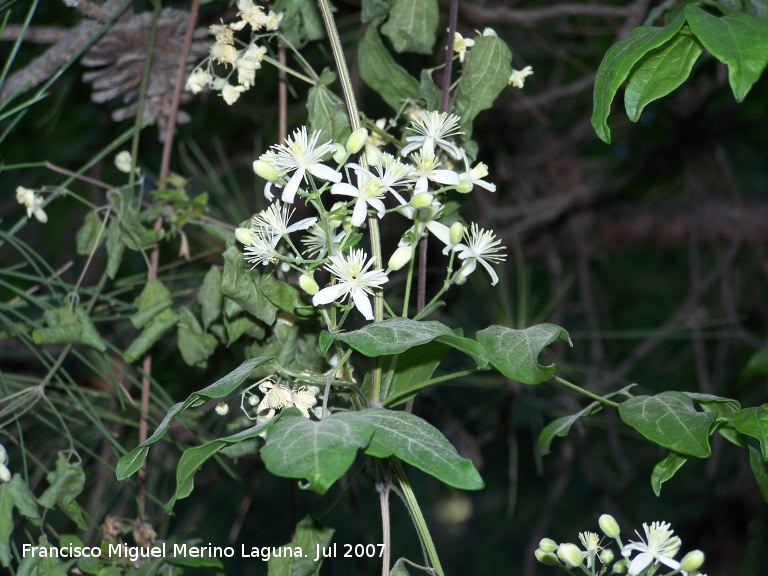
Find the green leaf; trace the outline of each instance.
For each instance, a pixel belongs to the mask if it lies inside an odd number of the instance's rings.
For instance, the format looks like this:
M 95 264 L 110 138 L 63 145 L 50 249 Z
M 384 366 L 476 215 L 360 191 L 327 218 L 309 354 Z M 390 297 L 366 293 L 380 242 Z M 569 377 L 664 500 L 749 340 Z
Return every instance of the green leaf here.
M 273 10 L 277 13 L 283 12 L 283 18 L 280 25 L 280 33 L 296 48 L 301 48 L 309 41 L 318 40 L 325 37 L 325 30 L 322 19 L 318 11 L 316 2 L 312 0 L 278 0 L 274 3 Z
M 139 208 L 136 200 L 130 191 L 123 189 L 116 189 L 111 192 L 110 201 L 116 213 L 122 232 L 122 243 L 131 250 L 143 250 L 150 247 L 157 242 L 157 233 L 146 229 L 142 224 L 139 218 Z
M 369 324 L 358 330 L 336 335 L 336 339 L 344 342 L 357 351 L 369 357 L 375 357 L 384 355 L 399 354 L 413 347 L 430 342 L 440 336 L 452 336 L 453 332 L 449 327 L 435 321 L 417 321 L 404 318 L 392 318 L 383 321 Z
M 638 121 L 644 109 L 649 103 L 665 96 L 680 86 L 689 76 L 692 68 L 702 51 L 702 46 L 696 39 L 688 35 L 679 34 L 660 47 L 647 53 L 633 69 L 628 79 L 624 97 L 625 107 L 629 118 L 633 123 Z
M 636 396 L 627 400 L 619 405 L 619 413 L 622 420 L 646 438 L 661 446 L 685 456 L 707 458 L 712 454 L 708 439 L 712 429 L 712 425 L 717 417 L 714 413 L 699 412 L 695 409 L 691 398 L 680 392 L 664 392 L 655 396 Z
M 177 327 L 177 346 L 185 363 L 190 366 L 195 366 L 203 368 L 207 367 L 207 360 L 214 352 L 217 346 L 218 342 L 214 335 L 205 333 L 193 313 L 187 308 L 183 308 L 180 312 L 180 320 Z
M 383 44 L 377 30 L 376 24 L 372 23 L 368 28 L 364 37 L 360 42 L 358 55 L 360 76 L 367 85 L 380 95 L 383 100 L 395 110 L 399 110 L 406 99 L 419 99 L 419 83 L 416 79 L 409 75 L 407 71 L 395 62 L 390 54 Z
M 612 46 L 606 53 L 598 69 L 595 80 L 592 124 L 599 138 L 609 145 L 611 141 L 610 132 L 607 122 L 612 102 L 620 86 L 628 77 L 634 66 L 648 53 L 664 44 L 677 34 L 685 21 L 682 15 L 679 15 L 665 27 L 656 27 L 644 26 L 636 28 L 628 38 Z
M 282 477 L 306 479 L 307 483 L 306 487 L 319 493 L 324 494 L 332 484 L 344 474 L 354 461 L 358 449 L 368 446 L 374 431 L 373 426 L 363 421 L 348 417 L 348 413 L 335 414 L 320 421 L 307 420 L 294 407 L 284 411 L 282 418 L 271 428 L 265 445 L 260 452 L 266 467 L 271 473 Z
M 555 369 L 555 364 L 544 366 L 538 363 L 538 356 L 544 348 L 559 339 L 567 342 L 572 346 L 570 338 L 566 330 L 556 325 L 550 324 L 542 324 L 522 330 L 518 330 L 497 326 L 492 326 L 477 333 L 477 339 L 487 350 L 490 363 L 505 376 L 525 384 L 536 385 L 549 379 L 553 376 Z
M 389 38 L 396 52 L 413 52 L 423 54 L 431 54 L 436 38 L 435 34 L 439 21 L 439 8 L 437 0 L 394 0 L 388 20 L 381 28 L 381 32 Z
M 765 348 L 754 353 L 750 358 L 740 375 L 739 380 L 744 383 L 758 376 L 768 375 L 768 348 Z
M 410 413 L 376 408 L 370 408 L 355 412 L 349 412 L 337 415 L 345 421 L 353 419 L 374 427 L 373 437 L 365 450 L 366 454 L 378 458 L 386 458 L 393 455 L 452 487 L 467 490 L 478 490 L 484 487 L 483 481 L 471 460 L 461 457 L 453 446 L 439 430 L 421 418 Z
M 126 246 L 122 239 L 122 236 L 118 220 L 112 219 L 108 229 L 106 242 L 107 260 L 106 273 L 109 279 L 114 280 L 116 276 L 124 254 Z
M 31 520 L 35 523 L 41 519 L 37 500 L 20 474 L 15 474 L 9 482 L 3 485 L 12 498 L 16 507 L 21 515 Z
M 742 434 L 756 438 L 759 442 L 763 459 L 768 461 L 768 404 L 764 404 L 758 407 L 753 407 L 745 408 L 736 413 L 733 419 L 732 423 L 735 429 Z
M 761 456 L 760 450 L 753 446 L 749 446 L 749 463 L 761 493 L 765 501 L 768 502 L 768 463 Z
M 364 23 L 370 22 L 376 19 L 386 17 L 390 10 L 392 0 L 362 0 L 361 20 Z
M 435 110 L 439 109 L 442 95 L 441 90 L 435 83 L 432 78 L 430 71 L 425 69 L 421 71 L 419 93 L 421 98 L 425 103 L 426 110 Z
M 206 274 L 197 296 L 197 300 L 201 307 L 201 317 L 203 328 L 207 331 L 212 323 L 218 319 L 221 314 L 223 305 L 223 298 L 221 290 L 222 270 L 217 266 L 212 266 Z
M 322 330 L 319 334 L 318 339 L 318 343 L 322 354 L 325 355 L 327 354 L 334 341 L 334 337 L 327 330 Z
M 322 562 L 322 554 L 318 562 L 315 563 L 318 547 L 322 550 L 330 545 L 335 530 L 324 526 L 318 521 L 308 515 L 296 525 L 296 542 L 286 544 L 282 547 L 294 550 L 294 554 L 284 554 L 280 557 L 271 557 L 268 564 L 269 576 L 311 576 L 319 573 Z M 295 554 L 297 545 L 300 549 L 301 554 Z
M 80 529 L 86 530 L 86 524 L 81 509 L 74 499 L 83 491 L 85 484 L 85 475 L 82 467 L 78 464 L 71 463 L 63 453 L 59 453 L 55 470 L 47 474 L 46 478 L 50 485 L 38 500 L 39 504 L 45 508 L 51 509 L 58 505 Z
M 512 73 L 512 52 L 504 41 L 496 36 L 477 36 L 475 40 L 475 44 L 468 53 L 465 61 L 453 112 L 461 117 L 461 125 L 464 132 L 463 139 L 468 141 L 472 135 L 474 118 L 482 111 L 490 108 L 500 94 L 508 85 L 509 78 Z
M 768 22 L 746 13 L 733 14 L 720 18 L 714 17 L 692 3 L 685 8 L 685 14 L 692 31 L 704 47 L 716 58 L 727 65 L 730 86 L 737 102 L 743 101 L 753 85 L 758 80 L 768 64 Z
M 688 457 L 672 452 L 654 467 L 651 477 L 651 485 L 656 497 L 660 496 L 661 485 L 672 478 L 683 465 L 687 462 Z
M 484 346 L 474 340 L 455 334 L 437 336 L 435 341 L 445 344 L 455 349 L 460 351 L 469 356 L 474 360 L 478 368 L 482 369 L 487 367 L 489 363 L 488 353 Z
M 194 487 L 194 476 L 199 468 L 211 457 L 223 448 L 237 444 L 241 442 L 255 438 L 270 428 L 278 419 L 282 412 L 274 418 L 264 423 L 252 427 L 227 437 L 214 440 L 205 444 L 187 449 L 183 453 L 178 463 L 176 477 L 176 489 L 174 495 L 165 507 L 166 512 L 170 514 L 177 500 L 185 498 L 190 495 Z
M 100 352 L 105 352 L 107 348 L 106 344 L 98 332 L 93 322 L 86 312 L 79 306 L 75 308 L 73 314 L 68 305 L 55 309 L 46 311 L 44 316 L 49 328 L 35 329 L 32 334 L 35 344 L 81 344 L 89 346 Z
M 258 357 L 243 362 L 239 367 L 207 387 L 197 392 L 192 393 L 184 402 L 180 402 L 172 406 L 155 431 L 147 440 L 119 459 L 116 468 L 116 475 L 118 480 L 124 480 L 139 470 L 147 455 L 149 446 L 158 441 L 165 435 L 173 418 L 191 406 L 206 400 L 223 398 L 228 395 L 241 385 L 251 374 L 255 369 L 273 360 L 269 357 Z
M 101 239 L 102 223 L 96 211 L 90 211 L 86 216 L 83 226 L 79 229 L 76 235 L 76 250 L 78 255 L 89 255 L 95 251 Z
M 307 102 L 309 131 L 321 131 L 319 142 L 325 142 L 330 140 L 336 142 L 345 142 L 352 131 L 345 105 L 338 96 L 331 92 L 327 86 L 319 84 L 308 90 Z
M 601 402 L 595 401 L 576 413 L 558 418 L 549 423 L 540 433 L 538 439 L 538 444 L 541 455 L 548 455 L 551 451 L 551 444 L 556 436 L 563 437 L 567 436 L 571 428 L 578 420 L 592 415 L 600 411 L 604 407 Z
M 269 301 L 261 291 L 259 286 L 261 277 L 257 271 L 253 270 L 249 271 L 245 266 L 242 254 L 237 246 L 232 246 L 223 253 L 225 261 L 221 285 L 222 294 L 236 303 L 244 310 L 269 325 L 274 324 L 276 317 L 277 307 Z
M 179 318 L 177 313 L 170 309 L 166 309 L 152 319 L 150 323 L 146 326 L 135 340 L 131 343 L 122 356 L 125 362 L 131 363 L 139 359 L 156 343 L 162 338 L 164 334 L 178 322 Z
M 383 359 L 382 370 L 385 375 L 394 367 L 394 373 L 387 392 L 387 396 L 385 404 L 389 407 L 398 405 L 412 397 L 423 387 L 423 383 L 430 379 L 449 347 L 437 341 L 434 341 L 426 344 L 414 347 L 396 356 L 388 356 Z
M 34 496 L 20 474 L 15 474 L 9 482 L 0 484 L 0 565 L 9 567 L 11 562 L 10 538 L 14 528 L 13 509 L 17 508 L 20 513 L 38 525 L 41 517 Z
M 170 556 L 165 559 L 170 564 L 178 566 L 191 567 L 205 567 L 221 569 L 223 566 L 222 562 L 217 558 L 206 556 L 177 555 L 179 556 Z
M 297 306 L 303 306 L 307 304 L 302 301 L 301 293 L 297 289 L 283 281 L 279 280 L 270 274 L 261 279 L 261 289 L 264 295 L 276 306 L 284 311 L 295 315 Z

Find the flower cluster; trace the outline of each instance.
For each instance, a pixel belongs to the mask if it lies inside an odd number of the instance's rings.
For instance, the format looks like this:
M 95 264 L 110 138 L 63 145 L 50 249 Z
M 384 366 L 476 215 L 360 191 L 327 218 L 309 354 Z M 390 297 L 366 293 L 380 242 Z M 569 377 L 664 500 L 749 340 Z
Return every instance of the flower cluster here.
M 458 55 L 459 61 L 463 64 L 467 54 L 471 47 L 475 46 L 475 40 L 471 38 L 465 38 L 461 33 L 456 32 L 454 37 L 453 48 L 453 52 Z M 520 70 L 514 69 L 508 80 L 508 84 L 521 90 L 524 86 L 525 78 L 534 74 L 533 70 L 531 66 L 527 66 Z M 484 36 L 496 36 L 496 32 L 491 28 L 486 28 L 481 35 Z
M 681 574 L 685 576 L 707 576 L 698 571 L 704 561 L 704 553 L 698 550 L 691 551 L 679 561 L 674 559 L 681 547 L 681 541 L 666 522 L 654 522 L 649 525 L 643 523 L 644 537 L 637 533 L 639 541 L 631 541 L 625 545 L 621 542 L 619 525 L 611 515 L 603 514 L 599 519 L 600 529 L 607 538 L 616 542 L 620 551 L 622 558 L 615 562 L 615 554 L 596 532 L 583 532 L 579 534 L 581 547 L 573 543 L 558 543 L 548 538 L 542 539 L 535 553 L 536 558 L 545 565 L 557 565 L 569 571 L 573 568 L 580 568 L 589 576 L 598 576 L 608 573 L 608 568 L 611 568 L 610 574 L 627 574 L 631 576 L 650 576 L 658 573 L 663 566 L 672 570 L 668 574 Z
M 18 203 L 26 207 L 28 219 L 34 216 L 40 223 L 47 223 L 48 217 L 42 206 L 44 199 L 33 190 L 20 186 L 16 190 L 16 198 Z
M 299 275 L 298 285 L 311 296 L 314 306 L 324 307 L 335 303 L 347 312 L 354 306 L 367 321 L 375 318 L 371 297 L 388 282 L 390 273 L 403 267 L 411 261 L 416 243 L 425 235 L 432 234 L 445 246 L 443 253 L 450 256 L 445 286 L 463 283 L 479 264 L 488 274 L 494 286 L 499 280 L 493 266 L 505 259 L 503 248 L 493 232 L 474 224 L 466 226 L 454 215 L 444 215 L 444 199 L 450 192 L 469 193 L 476 187 L 493 192 L 496 186 L 485 180 L 489 170 L 483 162 L 472 166 L 456 139 L 461 133 L 459 116 L 424 110 L 415 112 L 403 135 L 403 143 L 396 155 L 383 150 L 385 138 L 371 138 L 364 127 L 353 132 L 344 143 L 320 142 L 320 132 L 309 133 L 306 127 L 300 127 L 281 144 L 273 146 L 253 163 L 254 172 L 266 180 L 264 195 L 272 204 L 252 218 L 250 226 L 236 229 L 236 238 L 244 245 L 245 260 L 253 266 L 280 264 L 283 270 L 294 269 Z M 381 219 L 390 214 L 401 219 L 403 231 L 385 270 L 382 263 L 357 245 L 364 235 L 369 219 Z M 301 200 L 317 214 L 291 223 L 297 200 Z M 331 283 L 321 289 L 314 278 L 316 272 L 329 272 Z M 291 233 L 305 231 L 301 243 L 291 240 Z M 382 131 L 383 123 L 377 123 L 377 129 Z
M 0 443 L 0 484 L 6 483 L 10 481 L 12 476 L 10 471 L 7 466 L 8 460 L 7 452 L 4 446 Z
M 305 418 L 309 419 L 311 413 L 317 415 L 317 405 L 320 389 L 316 386 L 304 383 L 293 388 L 283 383 L 281 379 L 274 380 L 271 376 L 263 379 L 251 386 L 242 393 L 241 409 L 250 419 L 254 419 L 260 424 L 271 420 L 280 411 L 287 408 L 296 407 Z M 251 390 L 257 387 L 263 396 L 261 399 Z M 250 410 L 255 408 L 255 417 L 250 415 Z
M 227 104 L 231 105 L 237 101 L 241 94 L 254 85 L 256 72 L 260 69 L 267 53 L 267 48 L 259 42 L 275 36 L 283 16 L 283 13 L 266 12 L 262 6 L 255 4 L 253 0 L 238 0 L 238 21 L 227 24 L 223 23 L 211 25 L 210 30 L 214 36 L 215 41 L 206 60 L 196 67 L 187 80 L 186 89 L 195 94 L 202 92 L 206 87 L 219 92 Z M 248 42 L 239 41 L 234 34 L 247 27 L 251 29 Z M 223 74 L 219 74 L 215 65 L 224 69 Z M 237 75 L 236 82 L 230 80 L 236 71 Z

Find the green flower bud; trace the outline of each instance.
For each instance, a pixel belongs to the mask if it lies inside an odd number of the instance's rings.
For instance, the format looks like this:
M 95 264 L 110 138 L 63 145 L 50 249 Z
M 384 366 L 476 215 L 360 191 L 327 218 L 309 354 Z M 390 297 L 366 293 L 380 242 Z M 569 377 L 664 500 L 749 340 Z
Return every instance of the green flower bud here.
M 341 165 L 346 161 L 349 155 L 345 147 L 340 144 L 334 144 L 334 150 L 332 154 L 334 161 Z
M 434 200 L 434 196 L 428 192 L 422 192 L 414 196 L 411 201 L 411 205 L 416 208 L 426 208 L 430 206 Z
M 556 556 L 551 552 L 546 552 L 540 548 L 535 550 L 534 554 L 537 560 L 543 564 L 551 566 L 558 564 L 558 560 Z
M 705 557 L 703 552 L 699 550 L 694 550 L 686 554 L 683 558 L 682 557 L 680 568 L 685 571 L 690 572 L 698 569 L 703 565 Z
M 460 177 L 460 181 L 456 189 L 458 192 L 466 194 L 472 191 L 474 187 L 473 182 L 469 179 L 465 177 Z
M 610 564 L 614 559 L 614 552 L 611 550 L 606 548 L 601 551 L 598 557 L 603 564 Z
M 392 255 L 388 263 L 388 268 L 393 271 L 398 270 L 407 264 L 411 259 L 413 255 L 413 247 L 409 245 L 398 248 Z
M 583 561 L 583 557 L 581 549 L 573 543 L 565 543 L 564 544 L 560 544 L 557 550 L 557 555 L 567 566 L 572 568 L 580 566 Z
M 315 295 L 319 291 L 319 287 L 317 283 L 311 274 L 305 273 L 300 276 L 298 281 L 299 285 L 307 294 L 311 295 Z
M 252 240 L 252 231 L 248 228 L 236 228 L 235 233 L 236 239 L 241 243 L 247 246 L 251 244 Z
M 256 174 L 261 177 L 268 181 L 272 182 L 278 179 L 279 173 L 277 169 L 274 165 L 269 162 L 260 159 L 253 162 L 253 169 Z
M 625 574 L 628 570 L 629 563 L 627 559 L 623 559 L 616 562 L 613 566 L 611 573 L 616 574 Z
M 368 132 L 366 128 L 357 128 L 349 137 L 346 143 L 346 151 L 350 154 L 355 154 L 361 150 L 368 140 Z
M 610 538 L 616 538 L 620 533 L 620 528 L 618 524 L 615 519 L 610 514 L 604 514 L 600 516 L 598 523 L 601 530 Z
M 344 217 L 341 211 L 344 205 L 345 204 L 341 202 L 337 202 L 331 207 L 329 221 L 330 224 L 334 229 L 339 227 L 343 223 Z
M 547 538 L 543 538 L 539 544 L 539 548 L 545 552 L 556 552 L 558 545 L 554 540 Z
M 451 234 L 449 236 L 451 244 L 458 244 L 462 240 L 465 230 L 464 225 L 460 222 L 456 222 L 451 225 L 449 233 Z

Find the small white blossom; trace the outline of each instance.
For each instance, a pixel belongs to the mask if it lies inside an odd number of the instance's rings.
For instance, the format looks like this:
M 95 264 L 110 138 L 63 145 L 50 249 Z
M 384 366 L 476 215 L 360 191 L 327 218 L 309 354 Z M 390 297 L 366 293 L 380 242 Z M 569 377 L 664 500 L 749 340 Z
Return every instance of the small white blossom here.
M 222 22 L 219 24 L 214 24 L 209 27 L 210 32 L 214 35 L 216 44 L 223 45 L 229 45 L 234 46 L 234 37 L 233 28 Z
M 0 484 L 6 483 L 10 481 L 12 477 L 12 475 L 9 469 L 6 465 L 8 461 L 7 453 L 5 447 L 0 443 Z
M 239 52 L 233 45 L 216 43 L 211 46 L 210 51 L 211 58 L 218 63 L 224 65 L 229 65 L 234 66 L 235 61 L 239 58 Z
M 195 94 L 202 92 L 207 86 L 209 86 L 213 79 L 210 73 L 200 68 L 196 68 L 190 75 L 186 83 L 186 90 Z
M 465 38 L 458 32 L 455 32 L 454 40 L 453 45 L 453 51 L 459 55 L 459 59 L 461 63 L 463 63 L 467 52 L 470 47 L 474 46 L 475 42 L 473 39 Z
M 115 158 L 114 162 L 117 169 L 122 172 L 128 174 L 131 172 L 132 166 L 132 158 L 130 152 L 124 150 L 118 153 Z
M 251 228 L 257 230 L 261 229 L 267 234 L 278 239 L 291 233 L 296 231 L 309 229 L 318 219 L 315 217 L 306 218 L 290 225 L 288 223 L 295 209 L 291 209 L 288 205 L 276 201 L 267 208 L 253 217 L 251 224 Z
M 254 4 L 253 0 L 238 0 L 237 4 L 239 11 L 237 15 L 241 20 L 232 26 L 238 30 L 242 29 L 246 23 L 251 27 L 253 31 L 258 31 L 266 25 L 268 17 L 264 14 L 263 7 L 257 4 Z
M 459 124 L 460 118 L 453 114 L 442 113 L 435 111 L 420 111 L 412 122 L 410 127 L 416 134 L 404 138 L 408 143 L 401 151 L 401 156 L 406 156 L 420 148 L 425 152 L 434 152 L 437 147 L 443 149 L 456 159 L 461 159 L 461 153 L 459 148 L 447 138 L 461 134 Z
M 597 533 L 589 532 L 583 532 L 578 534 L 580 541 L 586 552 L 587 568 L 593 568 L 595 558 L 601 549 L 600 542 L 600 538 Z
M 463 280 L 474 271 L 478 262 L 485 268 L 492 280 L 491 284 L 496 285 L 499 277 L 489 263 L 495 263 L 505 260 L 506 255 L 498 253 L 505 250 L 493 232 L 479 228 L 477 224 L 473 223 L 470 230 L 465 232 L 466 244 L 462 243 L 455 246 L 454 250 L 458 253 L 458 257 L 465 262 L 457 273 L 458 282 Z
M 260 264 L 265 265 L 276 262 L 277 252 L 276 247 L 280 237 L 272 234 L 263 228 L 255 229 L 249 229 L 241 228 L 236 231 L 236 238 L 245 245 L 244 254 L 245 260 L 253 265 L 252 268 Z
M 513 71 L 508 80 L 508 84 L 514 86 L 515 88 L 522 89 L 524 86 L 526 76 L 527 77 L 534 74 L 531 66 L 527 66 L 521 70 L 517 70 L 513 69 Z
M 40 223 L 45 223 L 49 220 L 46 213 L 41 206 L 44 201 L 42 197 L 34 192 L 34 190 L 19 186 L 16 190 L 16 198 L 18 203 L 26 207 L 28 218 L 35 217 Z
M 225 402 L 221 402 L 215 406 L 215 411 L 219 416 L 224 416 L 228 414 L 229 410 L 229 405 Z
M 302 414 L 306 419 L 310 418 L 309 411 L 312 408 L 317 404 L 317 396 L 320 391 L 318 387 L 310 385 L 302 385 L 296 390 L 291 392 L 293 404 Z
M 386 191 L 381 179 L 374 176 L 369 172 L 356 165 L 355 171 L 357 182 L 357 186 L 342 182 L 334 184 L 331 188 L 331 194 L 351 196 L 356 199 L 353 210 L 351 224 L 356 227 L 360 227 L 365 220 L 367 213 L 368 205 L 376 211 L 379 218 L 384 216 L 386 209 L 382 199 Z
M 261 69 L 261 63 L 257 60 L 245 57 L 240 57 L 234 62 L 238 73 L 238 83 L 245 88 L 249 88 L 253 86 L 255 82 L 255 78 L 256 70 Z
M 272 419 L 277 411 L 287 407 L 293 406 L 292 391 L 282 384 L 276 383 L 271 380 L 267 380 L 259 385 L 259 390 L 265 395 L 257 407 L 257 414 L 266 420 Z
M 440 169 L 440 163 L 436 156 L 434 151 L 426 151 L 422 150 L 412 155 L 412 159 L 418 176 L 414 190 L 414 195 L 428 190 L 428 182 L 431 181 L 450 186 L 457 186 L 460 181 L 459 175 L 452 170 Z
M 496 192 L 496 185 L 485 181 L 484 179 L 489 173 L 487 165 L 481 162 L 474 167 L 460 175 L 460 179 L 462 183 L 458 191 L 466 193 L 472 190 L 475 185 L 479 186 L 491 192 Z
M 367 320 L 372 320 L 374 316 L 368 295 L 372 294 L 372 288 L 378 288 L 389 280 L 385 272 L 379 269 L 370 270 L 374 262 L 373 257 L 366 262 L 367 255 L 360 249 L 351 252 L 347 255 L 343 254 L 332 255 L 330 264 L 326 265 L 326 269 L 334 275 L 338 281 L 334 284 L 323 289 L 313 297 L 313 305 L 318 306 L 331 303 L 336 300 L 343 300 L 347 295 L 351 295 L 354 305 Z
M 283 13 L 275 13 L 274 11 L 270 10 L 265 20 L 265 26 L 267 30 L 272 31 L 276 31 L 279 27 L 280 23 L 283 18 Z
M 313 132 L 312 136 L 308 138 L 306 126 L 295 130 L 292 136 L 287 138 L 285 144 L 273 146 L 275 153 L 271 160 L 276 168 L 284 173 L 294 172 L 282 191 L 282 202 L 292 203 L 296 193 L 307 172 L 316 177 L 336 183 L 342 179 L 340 173 L 321 163 L 322 158 L 333 151 L 333 143 L 329 141 L 318 146 L 317 141 L 320 135 L 318 131 Z
M 315 223 L 308 229 L 308 233 L 302 237 L 302 242 L 306 248 L 305 254 L 310 257 L 320 259 L 325 257 L 328 253 L 329 247 L 331 255 L 336 254 L 343 238 L 347 233 L 343 230 L 335 234 L 331 233 L 330 240 L 325 229 L 321 224 Z
M 645 540 L 639 535 L 641 542 L 631 542 L 622 549 L 622 554 L 625 558 L 629 558 L 633 552 L 640 552 L 629 564 L 628 575 L 636 576 L 653 563 L 660 563 L 674 570 L 680 569 L 680 563 L 672 559 L 678 552 L 681 546 L 681 539 L 674 535 L 674 531 L 670 529 L 670 524 L 665 522 L 654 522 L 649 526 L 644 523 Z
M 228 105 L 232 105 L 238 100 L 240 96 L 247 88 L 243 85 L 235 86 L 230 84 L 226 84 L 222 90 L 221 95 L 224 100 Z

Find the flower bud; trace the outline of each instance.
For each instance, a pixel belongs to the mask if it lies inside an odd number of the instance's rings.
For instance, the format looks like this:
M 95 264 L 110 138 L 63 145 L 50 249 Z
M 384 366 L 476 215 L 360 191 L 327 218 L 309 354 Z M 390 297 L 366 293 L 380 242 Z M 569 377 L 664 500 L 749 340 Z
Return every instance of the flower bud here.
M 413 255 L 413 249 L 411 245 L 407 245 L 399 248 L 395 251 L 389 260 L 388 264 L 388 268 L 393 271 L 398 270 L 407 264 L 411 259 Z
M 344 164 L 347 159 L 349 155 L 345 147 L 340 144 L 335 144 L 334 149 L 332 155 L 333 160 L 339 165 Z
M 247 246 L 252 244 L 253 233 L 250 228 L 236 228 L 235 233 L 236 239 L 241 243 Z
M 414 196 L 411 201 L 411 205 L 416 208 L 426 208 L 430 206 L 434 200 L 434 196 L 428 192 L 422 192 Z
M 368 139 L 368 132 L 366 128 L 357 128 L 349 137 L 346 143 L 346 151 L 350 154 L 354 154 L 360 151 L 366 143 Z
M 220 402 L 215 408 L 215 412 L 220 416 L 224 416 L 229 413 L 229 408 L 228 404 L 225 403 L 227 402 Z
M 344 204 L 343 202 L 336 202 L 331 208 L 329 218 L 329 223 L 334 229 L 339 227 L 343 223 L 344 217 L 342 211 Z
M 479 180 L 486 177 L 489 173 L 488 168 L 486 164 L 480 161 L 475 167 L 470 170 L 470 175 L 471 179 L 475 180 Z
M 551 566 L 558 564 L 557 557 L 551 552 L 544 551 L 544 550 L 540 548 L 535 550 L 534 554 L 537 560 L 543 564 Z
M 628 570 L 629 563 L 627 559 L 623 559 L 618 561 L 613 565 L 612 570 L 612 574 L 625 574 Z
M 300 287 L 308 294 L 313 296 L 319 291 L 319 287 L 317 283 L 311 274 L 305 273 L 300 276 L 298 282 Z
M 122 151 L 117 154 L 114 161 L 116 166 L 118 170 L 124 173 L 129 174 L 132 169 L 132 159 L 131 154 L 127 151 Z
M 699 550 L 693 550 L 685 555 L 681 560 L 680 569 L 684 571 L 689 572 L 699 569 L 703 565 L 705 557 L 703 552 Z
M 450 236 L 449 237 L 451 244 L 457 244 L 463 239 L 465 229 L 462 223 L 458 221 L 451 225 L 449 232 Z
M 6 483 L 10 481 L 12 477 L 10 470 L 6 466 L 5 464 L 0 464 L 0 484 Z
M 258 405 L 260 400 L 257 394 L 250 393 L 247 400 L 249 405 L 252 407 L 254 407 Z
M 0 446 L 0 464 L 6 464 L 8 461 L 7 452 L 5 448 L 1 443 Z
M 600 516 L 598 521 L 600 529 L 610 538 L 616 538 L 620 533 L 620 528 L 618 524 L 615 519 L 610 514 L 604 514 Z
M 567 566 L 572 568 L 580 566 L 583 561 L 583 557 L 582 552 L 579 547 L 571 543 L 563 543 L 565 544 L 560 544 L 557 550 L 557 555 Z
M 253 162 L 253 169 L 256 174 L 268 181 L 273 182 L 279 177 L 279 173 L 276 167 L 272 163 L 260 159 Z
M 474 186 L 473 182 L 465 176 L 460 176 L 460 180 L 458 185 L 456 186 L 456 190 L 461 193 L 465 194 L 470 192 L 473 190 Z
M 614 553 L 612 550 L 605 548 L 600 552 L 599 557 L 600 561 L 604 564 L 610 564 L 614 559 Z

